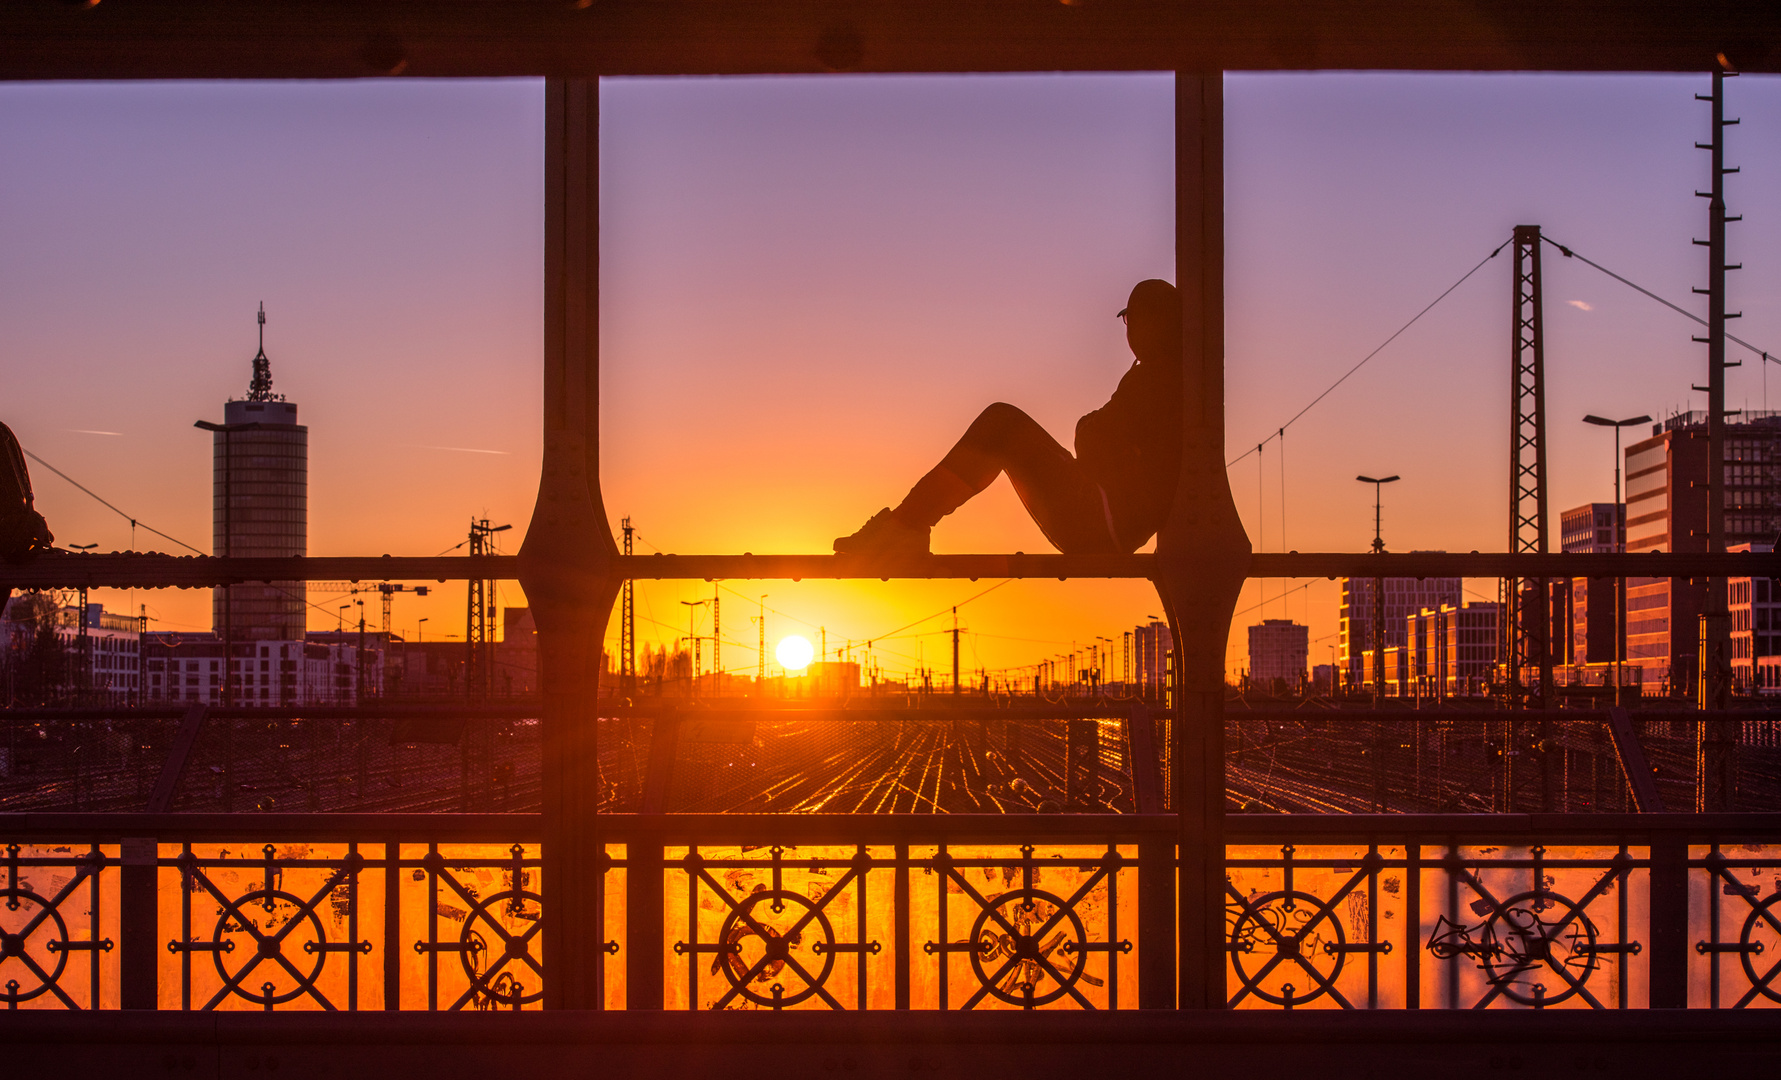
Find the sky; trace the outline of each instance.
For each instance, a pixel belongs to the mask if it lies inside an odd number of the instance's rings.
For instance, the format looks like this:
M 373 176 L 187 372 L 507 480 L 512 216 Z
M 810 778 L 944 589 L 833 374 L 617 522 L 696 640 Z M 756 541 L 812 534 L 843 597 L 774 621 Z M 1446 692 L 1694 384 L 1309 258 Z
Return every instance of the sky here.
M 1076 417 L 1102 404 L 1130 360 L 1115 313 L 1136 280 L 1173 276 L 1171 85 L 1163 75 L 608 79 L 602 86 L 602 475 L 609 513 L 636 523 L 640 551 L 820 551 L 901 495 L 988 402 L 1018 404 L 1067 444 Z M 190 427 L 245 391 L 261 301 L 275 383 L 310 425 L 310 554 L 436 554 L 460 542 L 472 516 L 513 524 L 505 549 L 516 549 L 536 491 L 540 440 L 542 84 L 530 81 L 385 82 L 0 85 L 0 414 L 28 448 L 140 520 L 201 549 L 208 546 L 209 437 Z M 1707 76 L 1424 75 L 1319 73 L 1227 75 L 1227 445 L 1234 460 L 1290 419 L 1525 223 L 1694 311 L 1703 282 L 1706 184 Z M 1506 252 L 1473 276 L 1230 476 L 1257 550 L 1361 550 L 1372 540 L 1372 491 L 1353 476 L 1402 474 L 1385 497 L 1384 536 L 1391 549 L 1502 550 L 1506 542 L 1509 266 Z M 725 667 L 752 672 L 762 592 L 770 642 L 793 631 L 840 649 L 870 639 L 886 673 L 949 665 L 950 607 L 959 603 L 965 668 L 1014 669 L 1120 633 L 1161 610 L 1144 582 L 907 583 L 729 582 L 721 589 Z M 1701 407 L 1706 357 L 1693 324 L 1548 247 L 1544 264 L 1551 512 L 1611 496 L 1612 436 L 1579 423 L 1583 414 L 1632 415 Z M 1729 209 L 1736 334 L 1781 349 L 1781 205 L 1781 79 L 1729 80 Z M 1243 667 L 1244 626 L 1264 615 L 1308 622 L 1316 663 L 1335 641 L 1336 584 L 1252 582 L 1238 606 L 1229 666 Z M 936 551 L 1048 550 L 1004 480 L 934 530 Z M 39 505 L 64 543 L 168 548 L 33 463 Z M 710 633 L 704 582 L 639 586 L 640 640 Z M 394 629 L 434 639 L 464 632 L 461 585 L 396 599 Z M 208 594 L 172 590 L 100 596 L 170 629 L 208 628 Z M 1764 407 L 1764 364 L 1729 373 L 1731 407 Z M 311 627 L 332 626 L 342 596 L 312 594 Z

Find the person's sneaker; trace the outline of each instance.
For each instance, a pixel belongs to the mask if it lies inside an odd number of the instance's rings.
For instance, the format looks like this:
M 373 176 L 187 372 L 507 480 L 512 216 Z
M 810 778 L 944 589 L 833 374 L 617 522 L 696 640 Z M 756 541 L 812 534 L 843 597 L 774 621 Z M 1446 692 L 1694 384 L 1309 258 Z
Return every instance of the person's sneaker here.
M 887 507 L 876 514 L 853 535 L 835 538 L 833 545 L 834 551 L 839 554 L 882 553 L 929 554 L 930 529 L 912 527 L 905 524 Z

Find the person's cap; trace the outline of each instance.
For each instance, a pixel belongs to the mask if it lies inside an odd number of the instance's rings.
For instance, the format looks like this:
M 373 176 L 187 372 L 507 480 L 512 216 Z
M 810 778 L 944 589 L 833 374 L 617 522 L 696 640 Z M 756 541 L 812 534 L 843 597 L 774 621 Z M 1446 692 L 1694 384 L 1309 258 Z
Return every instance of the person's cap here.
M 1143 306 L 1148 309 L 1163 310 L 1177 310 L 1177 294 L 1174 286 L 1167 282 L 1159 279 L 1148 279 L 1135 286 L 1128 301 L 1128 306 L 1123 308 L 1116 314 L 1116 318 L 1125 318 L 1134 306 Z

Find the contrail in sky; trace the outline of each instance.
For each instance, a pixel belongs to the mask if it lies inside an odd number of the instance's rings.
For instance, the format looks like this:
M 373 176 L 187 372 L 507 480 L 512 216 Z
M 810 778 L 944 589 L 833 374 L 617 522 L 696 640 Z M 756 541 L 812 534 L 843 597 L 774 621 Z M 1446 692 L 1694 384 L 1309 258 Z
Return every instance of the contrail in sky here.
M 419 448 L 450 451 L 509 456 L 510 452 L 497 450 L 473 448 L 438 446 L 419 444 L 409 444 Z

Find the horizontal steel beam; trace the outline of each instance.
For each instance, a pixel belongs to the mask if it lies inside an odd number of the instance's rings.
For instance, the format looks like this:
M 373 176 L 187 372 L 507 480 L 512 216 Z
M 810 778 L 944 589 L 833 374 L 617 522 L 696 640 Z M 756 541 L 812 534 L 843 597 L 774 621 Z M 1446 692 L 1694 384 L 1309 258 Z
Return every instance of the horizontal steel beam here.
M 1655 0 L 1479 0 L 1434 5 L 1421 0 L 1353 0 L 1347 3 L 1256 3 L 1245 0 L 1015 3 L 1001 0 L 858 0 L 837 4 L 800 0 L 651 0 L 647 3 L 540 0 L 334 0 L 14 0 L 0 8 L 0 78 L 344 78 L 400 74 L 428 77 L 761 74 L 835 72 L 1316 69 L 1704 71 L 1723 50 L 1745 70 L 1774 70 L 1781 58 L 1767 48 L 1781 33 L 1774 4 L 1686 4 Z
M 1614 577 L 1689 578 L 1743 576 L 1781 576 L 1781 553 L 1756 553 L 1518 554 L 1469 552 L 1351 553 L 1277 553 L 1253 555 L 1248 570 L 1248 577 L 1410 577 L 1537 578 Z
M 356 706 L 268 707 L 211 705 L 207 716 L 212 720 L 292 721 L 297 720 L 399 720 L 525 719 L 540 716 L 540 704 L 536 698 L 489 704 L 394 702 Z M 22 722 L 154 721 L 178 719 L 186 715 L 188 705 L 161 705 L 74 707 L 30 707 L 0 708 L 0 719 Z
M 389 581 L 516 579 L 518 572 L 516 556 L 233 558 L 127 553 L 95 554 L 55 553 L 22 564 L 0 566 L 0 583 L 15 588 L 199 588 L 255 582 L 313 580 L 371 583 Z M 1155 572 L 1152 555 L 946 554 L 920 556 L 764 555 L 650 555 L 617 557 L 613 563 L 620 574 L 636 580 L 853 579 L 1148 578 Z M 1781 553 L 1512 554 L 1504 553 L 1289 553 L 1253 555 L 1246 573 L 1252 578 L 1361 577 L 1672 577 L 1781 576 Z
M 1103 843 L 1176 832 L 1180 822 L 1174 814 L 875 815 L 871 814 L 602 814 L 598 820 L 603 834 L 615 844 L 643 835 L 667 844 L 782 843 L 790 844 L 993 843 Z M 1440 843 L 1463 840 L 1510 842 L 1643 843 L 1660 834 L 1692 842 L 1781 841 L 1781 813 L 1526 814 L 1228 814 L 1225 819 L 1229 843 Z M 375 842 L 536 843 L 542 835 L 542 816 L 534 814 L 241 814 L 31 813 L 0 813 L 0 842 L 65 841 L 114 843 L 121 837 L 153 837 L 163 843 L 307 841 L 314 843 Z
M 1084 699 L 1053 704 L 1031 704 L 1019 697 L 999 705 L 980 697 L 937 694 L 923 698 L 920 707 L 905 707 L 902 695 L 852 698 L 828 706 L 804 704 L 788 707 L 736 697 L 689 703 L 684 699 L 643 699 L 631 706 L 604 698 L 596 710 L 603 719 L 673 717 L 688 720 L 720 722 L 842 721 L 882 721 L 1118 719 L 1129 715 L 1138 702 L 1110 699 L 1100 702 Z M 1489 707 L 1357 708 L 1255 708 L 1233 701 L 1226 706 L 1226 719 L 1352 723 L 1607 722 L 1606 709 L 1510 710 Z M 301 721 L 527 719 L 541 715 L 538 698 L 486 704 L 388 702 L 354 706 L 275 707 L 211 706 L 207 713 L 212 720 Z M 0 718 L 25 723 L 172 721 L 186 715 L 186 705 L 117 706 L 107 707 L 22 707 L 0 710 Z M 1781 719 L 1781 707 L 1769 699 L 1723 712 L 1662 708 L 1632 708 L 1629 719 L 1648 722 Z M 1172 712 L 1159 706 L 1145 706 L 1152 719 L 1168 718 Z

